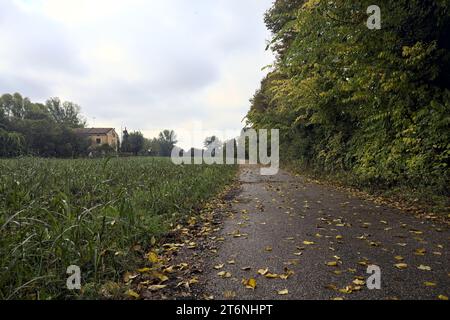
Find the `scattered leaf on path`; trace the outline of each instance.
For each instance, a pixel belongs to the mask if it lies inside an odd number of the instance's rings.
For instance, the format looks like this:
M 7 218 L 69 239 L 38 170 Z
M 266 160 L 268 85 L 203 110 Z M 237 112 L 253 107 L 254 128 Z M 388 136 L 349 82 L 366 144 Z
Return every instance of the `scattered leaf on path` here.
M 137 299 L 140 298 L 140 295 L 136 292 L 134 290 L 128 289 L 130 290 L 127 290 L 125 294 L 130 297 Z
M 251 279 L 243 279 L 242 282 L 246 288 L 251 289 L 255 289 L 257 284 L 255 279 L 253 278 L 249 278 Z
M 431 267 L 429 266 L 424 265 L 420 265 L 418 268 L 419 270 L 430 271 L 431 271 Z
M 285 290 L 280 290 L 278 291 L 278 295 L 288 295 L 289 293 L 288 289 L 283 289 Z

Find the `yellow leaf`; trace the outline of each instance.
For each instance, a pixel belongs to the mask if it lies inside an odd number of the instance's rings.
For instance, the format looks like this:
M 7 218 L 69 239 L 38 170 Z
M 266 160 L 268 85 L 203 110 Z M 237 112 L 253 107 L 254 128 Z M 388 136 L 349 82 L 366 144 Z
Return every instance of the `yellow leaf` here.
M 424 265 L 420 265 L 418 268 L 419 270 L 430 271 L 431 271 L 431 267 Z
M 174 271 L 174 266 L 170 266 L 166 268 L 162 271 L 165 273 L 173 273 Z
M 227 299 L 232 299 L 236 297 L 236 292 L 227 290 L 227 291 L 224 292 L 224 297 Z
M 143 268 L 136 270 L 141 273 L 145 273 L 151 271 L 151 269 L 147 267 Z
M 311 241 L 303 241 L 303 244 L 306 245 L 312 245 L 315 243 Z
M 242 282 L 246 288 L 251 289 L 255 289 L 257 284 L 255 279 L 253 278 L 249 278 L 251 279 L 246 280 L 248 279 L 243 279 Z
M 149 252 L 148 255 L 148 260 L 152 263 L 158 263 L 159 261 L 158 255 L 154 252 Z
M 333 261 L 325 263 L 328 265 L 326 266 L 337 266 L 337 261 Z
M 438 299 L 447 301 L 450 299 L 446 296 L 444 295 L 440 295 L 439 294 Z
M 361 286 L 365 284 L 365 281 L 358 279 L 356 279 L 352 282 L 356 285 Z
M 266 272 L 265 277 L 271 279 L 278 278 L 279 276 L 278 274 L 268 273 L 267 274 Z
M 395 264 L 394 266 L 399 269 L 405 269 L 409 266 L 405 263 L 397 263 L 399 264 Z
M 231 273 L 223 271 L 222 271 L 217 274 L 217 275 L 223 278 L 229 278 L 231 277 Z
M 166 287 L 166 285 L 152 285 L 147 288 L 151 291 L 157 291 L 162 289 Z
M 285 290 L 280 290 L 278 291 L 278 295 L 288 295 L 289 293 L 288 289 L 283 289 Z
M 394 258 L 398 261 L 402 261 L 405 259 L 401 256 L 395 256 Z
M 436 283 L 427 281 L 426 282 L 425 280 L 424 285 L 428 287 L 432 287 L 436 286 Z
M 426 253 L 426 249 L 422 248 L 418 248 L 420 249 L 416 249 L 414 254 L 417 255 L 422 256 Z
M 187 282 L 190 284 L 195 284 L 199 282 L 198 278 L 196 277 L 194 277 Z
M 263 276 L 267 274 L 269 270 L 268 268 L 264 269 L 260 269 L 256 272 L 259 274 Z
M 272 251 L 272 247 L 268 246 L 266 248 L 265 246 L 265 251 L 271 252 Z
M 129 281 L 134 279 L 139 276 L 137 275 L 139 274 L 129 273 L 131 272 L 126 272 L 123 277 L 124 281 L 125 282 L 129 282 Z
M 352 287 L 350 286 L 346 286 L 346 287 L 338 290 L 340 291 L 338 292 L 345 293 L 349 294 L 353 292 Z
M 165 275 L 163 274 L 158 272 L 154 272 L 152 275 L 157 278 L 162 282 L 168 281 L 170 279 Z
M 218 270 L 223 268 L 224 266 L 224 264 L 220 264 L 215 266 L 214 265 L 214 269 Z
M 130 290 L 127 290 L 125 294 L 130 297 L 137 299 L 140 298 L 139 294 L 133 290 L 129 289 Z
M 338 236 L 337 234 L 336 239 L 339 240 L 343 239 L 343 236 L 339 235 Z

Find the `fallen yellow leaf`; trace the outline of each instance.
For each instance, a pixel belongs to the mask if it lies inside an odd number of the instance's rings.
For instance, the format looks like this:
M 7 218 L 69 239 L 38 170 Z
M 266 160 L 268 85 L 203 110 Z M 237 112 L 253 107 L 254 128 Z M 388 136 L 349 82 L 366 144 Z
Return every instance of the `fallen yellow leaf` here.
M 166 287 L 166 285 L 151 285 L 147 288 L 151 291 L 157 291 L 162 289 Z
M 149 252 L 148 255 L 148 260 L 152 263 L 158 263 L 159 261 L 158 255 L 154 252 Z
M 289 293 L 288 289 L 282 289 L 284 290 L 280 290 L 278 291 L 278 295 L 288 295 Z
M 256 272 L 259 274 L 263 276 L 267 274 L 269 270 L 268 268 L 264 269 L 260 269 Z
M 429 266 L 424 265 L 420 265 L 418 268 L 419 270 L 430 271 L 431 271 L 431 267 Z
M 242 282 L 246 288 L 251 289 L 255 289 L 257 284 L 255 279 L 253 278 L 249 278 L 251 279 L 243 279 Z
M 139 294 L 133 290 L 129 289 L 130 290 L 127 290 L 125 294 L 130 297 L 137 299 L 140 298 Z
M 231 273 L 223 271 L 222 271 L 218 273 L 217 274 L 217 275 L 223 278 L 229 278 L 231 277 Z

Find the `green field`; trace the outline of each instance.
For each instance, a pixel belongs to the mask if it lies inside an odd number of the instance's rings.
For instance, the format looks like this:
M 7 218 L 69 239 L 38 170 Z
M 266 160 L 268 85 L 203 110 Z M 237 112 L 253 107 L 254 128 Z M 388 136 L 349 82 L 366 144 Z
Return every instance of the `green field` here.
M 131 249 L 136 243 L 146 247 L 153 236 L 158 237 L 167 231 L 170 223 L 178 221 L 188 214 L 197 210 L 202 203 L 216 194 L 233 179 L 236 168 L 232 166 L 175 166 L 169 159 L 157 158 L 128 158 L 61 160 L 29 158 L 0 160 L 0 299 L 48 299 L 72 297 L 73 293 L 66 289 L 66 268 L 70 265 L 79 265 L 83 273 L 83 287 L 92 288 L 90 294 L 95 295 L 96 289 L 105 281 L 119 281 L 123 272 L 129 269 L 138 258 Z

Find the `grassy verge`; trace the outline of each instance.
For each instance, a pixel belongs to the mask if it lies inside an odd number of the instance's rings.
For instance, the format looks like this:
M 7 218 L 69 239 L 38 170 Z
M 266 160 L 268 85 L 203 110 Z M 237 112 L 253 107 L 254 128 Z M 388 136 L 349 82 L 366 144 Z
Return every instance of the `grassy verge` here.
M 93 288 L 90 294 L 107 281 L 118 281 L 122 273 L 136 263 L 141 263 L 132 249 L 135 245 L 147 246 L 156 237 L 166 233 L 169 224 L 196 210 L 233 180 L 236 170 L 235 166 L 175 166 L 168 159 L 148 158 L 57 160 L 25 158 L 0 161 L 0 299 L 41 299 L 72 298 L 78 292 L 66 290 L 66 269 L 70 264 L 81 267 L 83 286 Z

